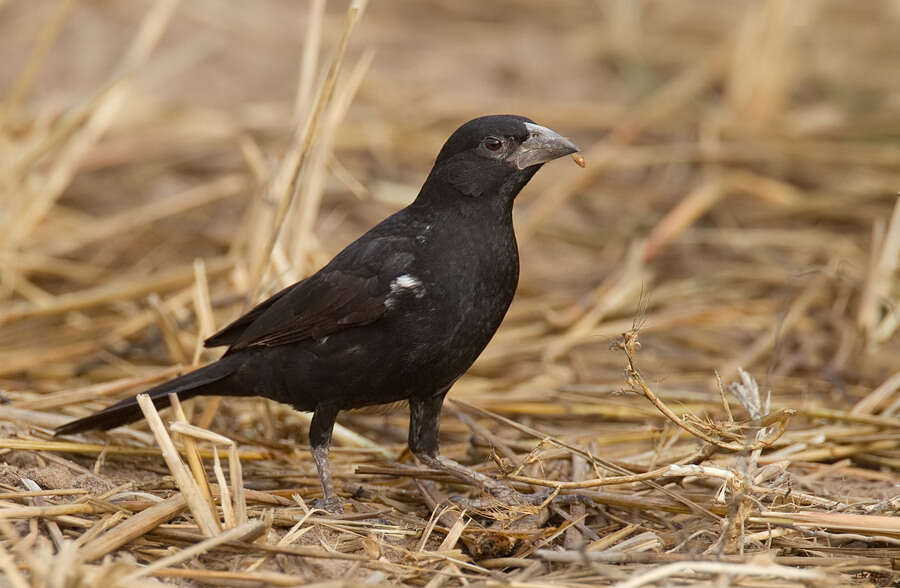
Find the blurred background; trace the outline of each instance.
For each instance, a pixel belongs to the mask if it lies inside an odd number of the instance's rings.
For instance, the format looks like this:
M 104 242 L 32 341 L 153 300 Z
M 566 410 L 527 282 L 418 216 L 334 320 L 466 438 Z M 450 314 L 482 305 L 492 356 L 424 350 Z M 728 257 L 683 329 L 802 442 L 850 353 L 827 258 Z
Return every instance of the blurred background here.
M 198 329 L 190 296 L 176 294 L 192 284 L 194 258 L 205 259 L 219 327 L 249 301 L 313 271 L 362 231 L 413 198 L 443 140 L 464 120 L 486 113 L 522 113 L 569 136 L 584 148 L 588 166 L 584 171 L 565 160 L 546 167 L 521 195 L 516 207 L 523 273 L 519 296 L 503 331 L 475 370 L 490 391 L 560 393 L 561 384 L 620 385 L 621 357 L 607 351 L 608 343 L 638 317 L 646 331 L 644 359 L 665 388 L 702 390 L 716 369 L 727 381 L 739 366 L 752 371 L 786 402 L 815 391 L 832 401 L 849 402 L 900 368 L 896 327 L 898 224 L 892 218 L 900 175 L 900 85 L 895 72 L 900 55 L 900 3 L 828 0 L 804 2 L 504 1 L 481 3 L 429 0 L 374 2 L 363 11 L 348 40 L 333 99 L 325 105 L 294 195 L 270 187 L 309 115 L 347 26 L 347 2 L 173 2 L 63 1 L 6 2 L 0 9 L 0 87 L 2 91 L 0 239 L 2 250 L 0 373 L 38 388 L 140 373 L 146 365 L 191 361 Z M 162 343 L 158 317 L 136 322 L 127 333 L 109 331 L 147 307 L 147 295 L 158 294 L 157 310 L 170 318 L 177 342 Z M 260 280 L 260 268 L 284 198 L 292 198 L 268 272 Z
M 759 463 L 787 465 L 809 494 L 890 510 L 900 463 L 900 351 L 897 265 L 900 248 L 900 2 L 836 0 L 554 0 L 395 0 L 364 3 L 282 0 L 0 0 L 0 387 L 3 436 L 43 451 L 4 450 L 0 482 L 16 488 L 19 479 L 2 477 L 17 467 L 47 488 L 83 485 L 78 466 L 113 484 L 138 479 L 153 492 L 166 487 L 158 458 L 94 460 L 96 453 L 61 463 L 47 451 L 47 428 L 97 409 L 221 352 L 202 350 L 198 342 L 264 296 L 314 271 L 364 231 L 414 198 L 445 138 L 468 118 L 491 113 L 523 114 L 568 136 L 584 149 L 585 170 L 566 159 L 546 165 L 519 197 L 515 209 L 523 272 L 516 300 L 495 340 L 450 395 L 636 468 L 673 461 L 697 446 L 625 383 L 626 358 L 613 342 L 626 330 L 641 329 L 634 360 L 648 385 L 678 413 L 727 420 L 715 376 L 726 386 L 747 369 L 776 408 L 796 409 L 787 432 Z M 252 399 L 200 400 L 194 421 L 271 452 L 244 464 L 249 488 L 296 487 L 309 499 L 319 492 L 312 464 L 295 445 L 305 443 L 306 420 L 284 407 Z M 338 436 L 334 460 L 339 484 L 358 484 L 357 500 L 387 500 L 390 513 L 405 505 L 425 522 L 429 516 L 409 479 L 353 477 L 355 465 L 402 454 L 406 436 L 405 410 L 343 414 L 338 421 L 366 439 Z M 498 442 L 506 459 L 534 463 L 524 473 L 571 480 L 592 476 L 586 464 L 478 413 L 450 409 L 442 421 L 443 453 L 497 472 L 488 456 Z M 687 538 L 696 513 L 663 522 L 648 515 L 640 528 L 659 530 L 660 545 L 707 548 L 720 530 Z M 153 446 L 139 424 L 111 435 L 115 443 Z M 622 528 L 621 520 L 596 517 L 587 522 L 600 535 Z M 67 475 L 47 479 L 44 458 Z M 716 488 L 696 484 L 694 499 L 701 501 Z M 731 410 L 739 420 L 748 414 L 731 398 Z M 797 533 L 784 554 L 808 539 Z M 686 535 L 665 534 L 683 522 Z

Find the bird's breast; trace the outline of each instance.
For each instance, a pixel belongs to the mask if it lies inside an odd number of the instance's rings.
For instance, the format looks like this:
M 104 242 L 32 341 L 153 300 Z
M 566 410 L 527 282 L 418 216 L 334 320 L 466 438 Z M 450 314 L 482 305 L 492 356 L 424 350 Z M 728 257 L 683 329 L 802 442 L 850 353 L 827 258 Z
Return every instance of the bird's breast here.
M 456 228 L 433 222 L 423 224 L 414 240 L 417 245 L 415 259 L 401 274 L 392 278 L 386 302 L 390 319 L 398 327 L 395 334 L 396 345 L 403 350 L 405 360 L 410 367 L 441 375 L 438 379 L 451 381 L 463 373 L 483 350 L 502 321 L 514 295 L 518 279 L 518 253 L 512 228 L 495 224 L 479 226 L 466 223 Z

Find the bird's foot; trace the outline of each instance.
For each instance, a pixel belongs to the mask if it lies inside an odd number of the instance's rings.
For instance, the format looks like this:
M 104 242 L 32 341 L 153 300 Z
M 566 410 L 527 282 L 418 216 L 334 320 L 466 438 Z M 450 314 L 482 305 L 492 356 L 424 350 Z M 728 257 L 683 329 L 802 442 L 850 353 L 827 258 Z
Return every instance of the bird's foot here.
M 530 501 L 519 499 L 524 496 L 517 492 L 513 491 L 513 493 L 504 495 L 503 497 L 497 497 L 493 495 L 474 497 L 468 497 L 456 495 L 448 498 L 449 502 L 466 510 L 483 512 L 495 510 L 499 507 L 510 508 L 520 507 L 524 505 L 531 507 Z
M 324 510 L 331 514 L 344 514 L 343 504 L 339 496 L 334 495 L 316 499 L 312 501 L 312 507 L 318 509 Z
M 499 505 L 511 507 L 523 506 L 536 507 L 543 506 L 549 501 L 566 498 L 562 496 L 553 496 L 553 492 L 541 491 L 530 494 L 520 492 L 504 484 L 497 482 L 487 489 L 491 496 L 472 498 L 453 496 L 448 499 L 455 504 L 469 509 L 482 510 L 495 508 Z
M 460 480 L 482 489 L 490 494 L 492 498 L 477 498 L 473 499 L 456 496 L 451 499 L 454 503 L 468 508 L 481 509 L 495 507 L 499 504 L 510 506 L 540 506 L 553 494 L 550 489 L 532 494 L 525 494 L 518 491 L 506 484 L 475 471 L 451 459 L 441 456 L 425 456 L 418 456 L 421 461 L 430 467 L 442 470 Z
M 521 506 L 538 507 L 546 506 L 547 502 L 553 502 L 559 505 L 580 502 L 590 502 L 589 498 L 579 495 L 561 495 L 551 488 L 545 488 L 532 494 L 521 493 L 504 483 L 480 473 L 453 460 L 439 455 L 420 454 L 416 456 L 428 467 L 441 470 L 464 482 L 481 489 L 490 494 L 492 498 L 485 497 L 477 498 L 453 497 L 449 499 L 456 504 L 470 509 L 483 510 L 503 505 L 511 507 Z

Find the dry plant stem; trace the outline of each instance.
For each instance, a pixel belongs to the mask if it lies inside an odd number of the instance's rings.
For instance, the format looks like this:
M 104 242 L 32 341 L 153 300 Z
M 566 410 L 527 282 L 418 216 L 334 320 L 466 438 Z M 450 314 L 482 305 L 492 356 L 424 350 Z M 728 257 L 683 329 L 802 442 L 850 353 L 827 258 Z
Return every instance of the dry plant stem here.
M 244 524 L 247 520 L 246 494 L 243 484 L 243 473 L 235 442 L 224 436 L 187 423 L 172 423 L 172 430 L 196 438 L 205 440 L 220 445 L 226 446 L 228 451 L 230 481 L 232 486 L 234 503 L 231 509 L 234 511 L 237 524 Z M 226 488 L 223 483 L 221 487 L 223 499 Z M 214 451 L 213 455 L 214 461 L 218 459 L 218 454 Z M 223 480 L 219 480 L 221 485 Z
M 816 407 L 806 407 L 795 410 L 797 412 L 809 416 L 819 418 L 825 418 L 833 420 L 854 423 L 870 424 L 887 429 L 895 429 L 900 428 L 900 418 L 886 417 L 876 415 L 856 414 L 851 411 L 836 410 Z
M 311 147 L 309 157 L 304 163 L 304 177 L 296 207 L 297 217 L 296 223 L 293 247 L 284 247 L 291 252 L 295 271 L 301 275 L 305 275 L 308 265 L 306 260 L 314 238 L 315 220 L 319 213 L 327 173 L 326 166 L 331 157 L 337 131 L 374 57 L 372 50 L 365 52 L 350 74 L 349 79 L 335 87 L 333 99 L 324 113 L 319 138 Z
M 885 336 L 876 332 L 878 325 L 880 310 L 885 301 L 890 300 L 892 278 L 896 269 L 900 252 L 900 199 L 898 197 L 886 232 L 879 231 L 884 234 L 883 239 L 873 239 L 873 254 L 870 262 L 870 266 L 860 302 L 857 324 L 869 337 L 878 339 Z M 886 335 L 890 335 L 889 330 Z
M 646 384 L 634 364 L 634 354 L 637 344 L 637 331 L 633 330 L 623 334 L 623 342 L 619 345 L 625 353 L 627 360 L 626 374 L 628 384 L 634 391 L 643 395 L 664 415 L 672 422 L 692 435 L 723 450 L 735 452 L 742 451 L 753 451 L 771 446 L 785 431 L 790 418 L 796 412 L 790 409 L 785 409 L 771 415 L 766 426 L 773 425 L 774 429 L 768 437 L 749 446 L 737 443 L 727 443 L 713 437 L 702 431 L 680 418 L 660 400 Z
M 862 415 L 873 414 L 879 406 L 894 395 L 900 387 L 900 371 L 890 377 L 855 405 L 849 412 L 854 415 Z
M 184 493 L 178 493 L 148 508 L 117 525 L 99 537 L 86 543 L 80 550 L 81 557 L 87 562 L 98 559 L 115 550 L 136 538 L 144 535 L 176 516 L 187 506 Z
M 7 248 L 17 248 L 24 238 L 32 232 L 39 222 L 45 218 L 74 176 L 83 157 L 105 132 L 117 115 L 128 94 L 130 72 L 147 61 L 151 52 L 161 37 L 177 5 L 178 0 L 157 0 L 141 22 L 141 26 L 118 66 L 116 76 L 121 78 L 98 102 L 85 121 L 83 126 L 62 149 L 52 168 L 46 177 L 45 184 L 36 197 L 29 201 L 23 213 L 9 229 L 4 243 Z
M 335 55 L 324 83 L 303 125 L 295 130 L 293 143 L 267 190 L 268 195 L 267 200 L 279 202 L 278 210 L 272 224 L 260 259 L 250 261 L 252 270 L 250 284 L 252 288 L 250 299 L 255 301 L 262 286 L 263 278 L 286 216 L 291 207 L 295 195 L 294 182 L 306 156 L 323 112 L 330 100 L 342 65 L 349 39 L 367 4 L 367 0 L 354 0 L 348 9 L 346 24 Z
M 716 385 L 717 390 L 722 404 L 723 410 L 727 416 L 729 423 L 733 423 L 734 419 L 727 399 L 725 393 L 725 389 L 721 379 L 720 375 L 717 370 L 715 373 Z
M 34 369 L 48 362 L 60 361 L 99 352 L 107 346 L 121 344 L 122 341 L 146 328 L 154 319 L 153 311 L 149 310 L 140 312 L 119 324 L 109 333 L 103 333 L 95 339 L 69 345 L 64 345 L 36 350 L 8 359 L 0 359 L 0 375 L 4 375 Z M 172 296 L 171 300 L 172 304 L 182 299 L 187 300 L 190 291 L 186 290 Z M 54 414 L 46 416 L 55 417 L 60 416 Z M 0 315 L 1 323 L 4 315 Z
M 148 302 L 155 315 L 158 328 L 162 334 L 164 343 L 168 351 L 170 359 L 174 364 L 182 365 L 187 363 L 187 354 L 179 338 L 176 321 L 170 309 L 164 304 L 159 296 L 154 293 L 148 297 Z
M 654 571 L 652 576 L 642 576 L 641 583 L 631 584 L 619 584 L 615 586 L 640 586 L 674 574 L 672 570 L 687 571 L 693 566 L 708 573 L 724 573 L 730 575 L 741 575 L 741 570 L 746 570 L 747 575 L 752 575 L 819 580 L 823 578 L 822 574 L 816 571 L 798 570 L 782 565 L 763 565 L 747 563 L 744 557 L 727 555 L 706 559 L 698 559 L 689 554 L 649 553 L 634 553 L 610 551 L 599 552 L 595 551 L 558 551 L 543 549 L 536 552 L 537 556 L 547 561 L 566 563 L 614 563 L 618 564 L 639 563 L 670 563 L 678 568 L 669 568 L 660 576 Z M 789 560 L 794 561 L 807 558 L 777 558 L 781 560 Z M 724 568 L 716 568 L 715 564 L 721 564 Z M 827 565 L 829 559 L 825 559 L 823 565 Z
M 370 558 L 364 555 L 338 552 L 324 543 L 323 548 L 318 547 L 291 545 L 271 545 L 263 543 L 250 543 L 238 540 L 232 540 L 227 543 L 227 546 L 250 552 L 258 551 L 266 553 L 283 554 L 304 557 L 330 559 L 350 561 L 366 561 Z M 183 541 L 204 541 L 204 536 L 187 531 L 178 531 L 170 529 L 164 531 L 160 529 L 155 533 Z M 329 521 L 320 521 L 324 524 L 332 525 L 341 522 L 333 519 Z
M 721 378 L 728 381 L 735 376 L 740 368 L 751 366 L 767 353 L 774 349 L 778 339 L 784 337 L 793 330 L 806 313 L 810 307 L 820 296 L 827 283 L 826 276 L 820 276 L 811 280 L 807 286 L 792 303 L 782 319 L 777 321 L 745 351 L 721 369 Z
M 695 561 L 693 562 L 680 562 L 667 564 L 635 576 L 627 581 L 616 584 L 614 588 L 636 588 L 650 584 L 655 584 L 664 579 L 687 573 L 691 575 L 698 573 L 732 576 L 769 577 L 821 582 L 834 585 L 830 578 L 825 574 L 817 570 L 804 570 L 791 567 L 777 565 L 739 564 Z
M 189 508 L 203 534 L 209 537 L 216 535 L 221 531 L 219 523 L 199 488 L 183 463 L 150 397 L 145 394 L 139 394 L 137 399 L 143 413 L 162 451 L 162 455 L 180 490 L 185 496 Z
M 8 492 L 0 493 L 0 500 L 8 500 L 15 499 L 38 496 L 60 496 L 83 495 L 88 493 L 87 490 L 74 488 L 70 488 L 66 489 L 57 489 L 32 491 Z
M 605 138 L 581 154 L 593 164 L 583 172 L 559 183 L 541 197 L 517 226 L 517 232 L 520 242 L 529 239 L 552 214 L 583 188 L 603 173 L 616 158 L 614 148 L 631 143 L 647 128 L 668 118 L 687 105 L 721 75 L 727 63 L 728 46 L 716 48 L 710 57 L 692 68 L 687 69 L 632 110 Z
M 67 504 L 44 506 L 18 507 L 6 507 L 0 508 L 0 519 L 24 519 L 38 517 L 57 517 L 62 515 L 89 514 L 107 512 L 109 509 L 105 507 L 92 504 L 76 504 Z
M 193 438 L 188 435 L 180 434 L 180 439 L 184 446 L 184 451 L 188 461 L 189 466 L 199 489 L 205 500 L 210 506 L 211 510 L 215 511 L 215 504 L 214 504 L 206 475 L 199 453 L 197 445 Z M 185 414 L 177 394 L 170 393 L 169 398 L 173 413 L 178 423 L 188 424 L 188 420 Z
M 309 114 L 313 85 L 320 51 L 323 26 L 323 19 L 325 8 L 325 0 L 314 0 L 310 3 L 307 18 L 307 25 L 304 37 L 304 44 L 301 59 L 294 104 L 292 121 L 295 125 L 300 121 L 302 116 Z
M 451 407 L 454 416 L 466 425 L 476 434 L 482 437 L 501 452 L 506 459 L 510 460 L 515 467 L 519 467 L 521 463 L 519 456 L 501 439 L 487 428 L 481 425 L 464 413 Z
M 427 523 L 422 531 L 415 550 L 421 552 L 425 550 L 425 547 L 437 524 L 444 521 L 446 518 L 445 526 L 452 528 L 460 517 L 460 515 L 453 506 L 441 506 L 440 503 L 444 501 L 436 500 L 429 504 L 431 514 Z M 416 482 L 422 492 L 424 484 L 416 480 Z M 452 516 L 447 517 L 448 514 Z
M 222 398 L 221 396 L 215 396 L 211 397 L 207 397 L 203 405 L 203 409 L 200 415 L 195 418 L 195 421 L 199 427 L 206 429 L 210 427 L 216 415 L 221 404 Z
M 645 283 L 651 279 L 641 255 L 641 246 L 633 245 L 628 252 L 622 269 L 612 273 L 592 294 L 594 300 L 589 311 L 582 316 L 561 336 L 547 345 L 543 355 L 544 360 L 549 362 L 556 361 L 577 344 L 589 338 L 599 322 L 613 311 L 621 308 L 640 295 Z
M 663 477 L 672 477 L 676 478 L 700 476 L 719 478 L 725 480 L 734 480 L 733 472 L 716 468 L 705 468 L 701 466 L 671 464 L 646 473 L 627 476 L 616 476 L 578 481 L 564 482 L 554 481 L 531 477 L 511 474 L 505 477 L 511 480 L 528 484 L 566 490 L 577 489 L 585 489 L 612 485 L 629 484 L 644 481 L 657 481 Z
M 90 229 L 51 242 L 38 244 L 38 251 L 53 256 L 63 256 L 92 243 L 96 243 L 130 231 L 137 230 L 149 224 L 171 217 L 177 216 L 196 208 L 204 206 L 244 192 L 249 186 L 245 174 L 230 174 L 152 202 L 95 221 L 90 224 Z
M 64 539 L 58 524 L 52 520 L 45 520 L 44 523 L 58 552 L 63 546 Z M 37 483 L 28 478 L 22 477 L 21 481 L 29 491 L 40 491 L 41 489 Z M 48 503 L 43 497 L 37 496 L 30 499 L 35 506 L 42 506 Z
M 156 382 L 171 378 L 183 371 L 182 366 L 172 366 L 172 367 L 160 369 L 146 375 L 109 381 L 82 387 L 34 397 L 26 400 L 16 402 L 12 405 L 17 408 L 36 410 L 47 410 L 98 399 L 106 396 L 115 395 L 133 388 L 147 386 Z
M 891 536 L 900 539 L 900 517 L 893 516 L 873 515 L 827 512 L 773 512 L 765 511 L 756 516 L 750 518 L 755 522 L 764 522 L 778 524 L 790 524 L 815 528 L 828 528 L 834 530 Z
M 0 122 L 0 131 L 8 120 L 14 118 L 21 103 L 31 89 L 49 52 L 59 35 L 75 4 L 75 0 L 61 0 L 58 5 L 52 19 L 47 22 L 41 31 L 37 41 L 33 46 L 27 62 L 18 76 L 2 107 Z
M 85 545 L 97 539 L 101 534 L 105 533 L 128 517 L 125 511 L 118 511 L 105 516 L 88 529 L 80 536 L 76 538 L 73 544 L 80 549 Z
M 103 452 L 109 455 L 151 456 L 161 456 L 161 450 L 157 448 L 108 445 L 99 444 L 57 441 L 41 441 L 22 439 L 0 439 L 0 449 L 12 449 L 32 451 L 45 451 L 79 453 L 89 455 L 94 455 Z M 238 454 L 242 460 L 264 460 L 270 457 L 269 452 L 245 451 Z M 208 459 L 212 459 L 212 452 L 208 450 L 199 450 L 201 457 Z M 60 415 L 47 415 L 51 416 L 59 416 L 58 423 L 61 424 L 70 420 Z M 56 426 L 56 423 L 49 426 Z
M 0 314 L 0 325 L 15 320 L 31 317 L 50 316 L 72 311 L 85 310 L 98 305 L 124 300 L 130 300 L 152 292 L 161 292 L 180 288 L 190 283 L 194 278 L 193 266 L 184 266 L 162 271 L 143 279 L 136 279 L 138 276 L 130 276 L 124 279 L 84 290 L 63 294 L 54 298 L 52 305 L 14 304 L 4 313 Z M 219 275 L 233 268 L 234 261 L 225 257 L 219 257 L 207 261 L 209 275 Z
M 4 546 L 0 544 L 0 570 L 3 570 L 5 577 L 14 588 L 29 588 L 30 584 L 21 573 L 13 560 Z
M 158 560 L 122 578 L 119 584 L 124 587 L 128 586 L 130 582 L 151 574 L 156 570 L 180 563 L 211 550 L 220 545 L 232 541 L 241 540 L 250 536 L 257 536 L 266 529 L 262 521 L 252 521 L 226 531 L 172 555 Z
M 752 556 L 727 555 L 713 556 L 701 556 L 685 553 L 661 553 L 606 551 L 558 551 L 542 549 L 536 552 L 537 556 L 547 561 L 565 563 L 573 563 L 650 564 L 705 561 L 710 562 L 748 563 Z M 773 561 L 777 564 L 787 566 L 820 566 L 824 567 L 845 566 L 862 563 L 873 565 L 883 565 L 890 566 L 890 558 L 830 557 L 810 557 L 776 556 Z M 484 560 L 480 562 L 483 567 L 506 567 L 500 564 L 508 562 L 515 566 L 515 558 L 499 558 L 495 560 Z
M 512 420 L 500 415 L 456 399 L 447 399 L 448 403 L 458 406 L 471 413 L 496 420 L 536 438 L 564 449 L 582 457 L 592 464 L 616 473 L 621 473 L 622 469 L 613 465 L 609 462 L 595 457 L 588 452 L 576 446 L 565 442 L 558 438 Z
M 657 223 L 644 243 L 642 248 L 641 257 L 643 262 L 649 262 L 663 251 L 667 245 L 676 239 L 679 235 L 707 212 L 722 198 L 724 191 L 720 183 L 715 180 L 707 180 L 681 200 L 667 215 Z
M 192 365 L 198 365 L 204 350 L 203 341 L 215 332 L 215 321 L 213 312 L 205 263 L 201 258 L 196 258 L 193 263 L 195 278 L 193 293 L 193 302 L 198 324 L 198 332 L 192 361 Z
M 165 567 L 153 570 L 151 576 L 165 578 L 182 578 L 196 581 L 206 585 L 217 586 L 225 586 L 235 584 L 240 585 L 247 584 L 254 585 L 294 587 L 304 585 L 316 587 L 316 584 L 309 584 L 306 576 L 293 575 L 270 571 L 256 571 L 248 572 L 217 570 L 182 568 L 173 568 Z
M 236 527 L 236 520 L 230 492 L 222 469 L 217 447 L 213 445 L 213 460 L 214 474 L 220 490 L 220 503 L 222 507 L 224 523 L 224 528 L 228 529 Z

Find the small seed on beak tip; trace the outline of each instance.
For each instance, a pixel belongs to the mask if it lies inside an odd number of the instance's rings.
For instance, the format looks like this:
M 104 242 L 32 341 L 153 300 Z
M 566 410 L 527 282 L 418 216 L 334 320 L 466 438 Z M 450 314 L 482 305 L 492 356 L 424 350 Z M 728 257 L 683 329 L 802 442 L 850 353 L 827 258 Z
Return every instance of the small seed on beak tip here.
M 576 164 L 582 168 L 585 168 L 586 165 L 583 156 L 579 153 L 575 153 L 571 155 L 571 156 L 573 160 Z

